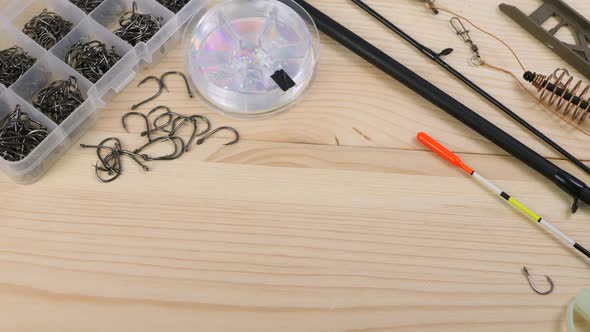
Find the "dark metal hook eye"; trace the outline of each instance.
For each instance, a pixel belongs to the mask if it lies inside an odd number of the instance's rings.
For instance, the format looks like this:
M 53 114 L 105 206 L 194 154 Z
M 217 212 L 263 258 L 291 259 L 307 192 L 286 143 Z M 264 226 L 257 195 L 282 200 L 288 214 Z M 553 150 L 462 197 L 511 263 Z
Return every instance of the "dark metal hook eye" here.
M 194 96 L 190 88 L 190 86 L 186 77 L 182 72 L 176 71 L 170 71 L 163 73 L 160 78 L 165 87 L 165 78 L 169 75 L 177 75 L 181 76 L 184 81 L 186 88 L 188 94 L 190 98 L 193 98 Z
M 203 137 L 197 140 L 195 144 L 200 145 L 207 139 L 216 133 L 222 130 L 224 130 L 231 131 L 235 136 L 234 140 L 224 144 L 225 145 L 230 145 L 234 144 L 238 142 L 240 138 L 240 136 L 237 130 L 231 127 L 225 126 L 221 127 L 219 127 L 215 129 Z
M 134 110 L 143 105 L 157 98 L 161 95 L 162 91 L 165 87 L 161 80 L 158 77 L 154 76 L 149 76 L 147 77 L 146 77 L 137 85 L 138 87 L 142 85 L 149 80 L 155 80 L 158 84 L 158 90 L 156 94 L 132 106 L 131 109 Z

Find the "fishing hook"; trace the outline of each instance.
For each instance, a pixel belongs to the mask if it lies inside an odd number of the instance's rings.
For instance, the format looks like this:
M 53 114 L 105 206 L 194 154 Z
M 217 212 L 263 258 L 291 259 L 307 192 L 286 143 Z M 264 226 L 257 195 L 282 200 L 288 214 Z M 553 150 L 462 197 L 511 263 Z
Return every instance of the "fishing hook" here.
M 161 82 L 165 85 L 165 78 L 169 75 L 177 75 L 181 76 L 184 81 L 189 97 L 192 98 L 194 97 L 193 93 L 191 91 L 188 81 L 186 77 L 182 72 L 176 71 L 169 71 L 164 73 L 163 73 L 160 78 Z
M 95 175 L 97 179 L 101 182 L 106 183 L 111 182 L 117 179 L 121 174 L 121 164 L 119 151 L 121 146 L 119 139 L 114 137 L 110 137 L 105 139 L 96 146 L 91 145 L 79 144 L 83 148 L 96 148 L 99 160 L 103 167 L 98 166 L 98 161 L 94 164 L 95 170 Z M 101 178 L 99 171 L 105 172 L 109 175 L 115 174 L 114 176 L 108 179 Z M 112 151 L 104 157 L 99 153 L 102 149 L 106 149 Z M 103 144 L 111 140 L 115 142 L 115 148 L 110 147 Z M 109 164 L 112 159 L 114 161 L 113 165 Z
M 192 144 L 196 137 L 206 134 L 211 128 L 210 122 L 207 118 L 200 115 L 193 115 L 187 118 L 183 116 L 179 116 L 173 121 L 172 128 L 173 128 L 169 135 L 171 137 L 182 129 L 183 126 L 187 123 L 192 123 L 193 129 L 191 135 L 187 143 L 186 142 L 185 152 L 189 152 Z M 201 119 L 206 122 L 207 126 L 205 130 L 198 132 L 198 120 L 196 119 Z M 179 125 L 176 125 L 177 120 L 183 120 Z
M 96 177 L 100 182 L 107 183 L 111 182 L 117 179 L 121 174 L 121 172 L 119 171 L 115 172 L 115 174 L 112 178 L 108 179 L 104 179 L 100 177 L 100 175 L 99 171 L 107 171 L 102 168 L 98 166 L 98 160 L 94 166 L 95 168 L 95 175 Z M 112 173 L 108 172 L 109 175 Z
M 523 267 L 522 271 L 524 272 L 531 287 L 535 292 L 541 295 L 546 295 L 551 293 L 554 289 L 554 284 L 552 280 L 549 276 L 545 275 L 545 277 L 550 286 L 550 288 L 546 291 L 542 291 L 537 288 L 533 280 L 531 275 L 526 267 Z
M 229 142 L 224 144 L 225 145 L 230 145 L 234 144 L 238 142 L 240 138 L 239 134 L 237 130 L 231 127 L 223 126 L 224 127 L 219 127 L 215 129 L 203 137 L 197 140 L 196 143 L 197 145 L 201 145 L 205 140 L 213 135 L 219 131 L 223 130 L 227 130 L 233 132 L 235 135 L 235 139 Z
M 190 117 L 192 124 L 193 122 L 194 129 L 189 140 L 186 145 L 185 152 L 188 152 L 192 143 L 196 137 L 203 135 L 210 131 L 211 125 L 209 120 L 205 117 L 198 115 L 193 115 L 191 116 Z M 201 119 L 205 121 L 207 125 L 206 129 L 200 132 L 198 132 L 198 123 L 197 119 Z
M 155 143 L 161 141 L 171 141 L 174 147 L 174 151 L 170 154 L 159 157 L 151 157 L 145 154 L 141 155 L 145 161 L 162 160 L 173 160 L 178 158 L 184 153 L 185 145 L 183 140 L 177 137 L 162 136 L 155 139 L 134 150 L 133 153 L 138 154 L 146 148 Z M 180 139 L 181 145 L 180 150 L 178 145 L 175 141 L 175 139 Z
M 154 119 L 153 124 L 155 129 L 151 131 L 159 130 L 163 132 L 168 133 L 170 137 L 174 136 L 187 122 L 193 121 L 191 118 L 175 112 L 173 112 L 168 108 L 164 106 L 160 107 L 168 110 Z M 165 116 L 168 116 L 168 122 L 162 125 L 158 125 L 158 121 Z M 171 124 L 171 130 L 167 130 L 165 127 Z M 178 126 L 177 123 L 180 119 L 182 121 Z M 174 115 L 176 118 L 172 120 Z
M 110 175 L 112 172 L 116 173 L 120 173 L 120 160 L 118 151 L 121 145 L 119 139 L 115 137 L 109 137 L 100 142 L 98 145 L 94 145 L 80 144 L 80 147 L 85 148 L 96 148 L 97 157 L 104 167 L 105 168 L 98 168 L 106 172 Z M 114 141 L 115 148 L 110 147 L 105 145 L 109 141 Z M 111 152 L 103 157 L 101 153 L 103 149 L 109 150 Z M 114 165 L 110 165 L 109 162 L 112 158 L 111 155 L 115 156 L 114 162 L 115 161 Z
M 177 140 L 180 142 L 180 147 L 179 151 L 177 155 L 167 160 L 174 160 L 179 158 L 187 151 L 186 146 L 183 139 L 180 137 L 174 136 L 176 137 L 171 137 L 172 141 Z
M 172 114 L 176 115 L 178 117 L 172 121 L 172 129 L 169 134 L 169 136 L 173 136 L 178 132 L 185 126 L 187 122 L 194 122 L 191 118 L 180 115 L 173 112 Z M 177 121 L 179 121 L 180 119 L 181 123 L 177 125 Z
M 149 133 L 151 133 L 159 130 L 165 132 L 170 132 L 164 128 L 169 125 L 172 121 L 172 113 L 170 109 L 166 106 L 161 105 L 155 107 L 147 113 L 148 120 L 150 115 L 159 110 L 164 110 L 165 112 L 158 116 L 153 122 L 154 128 L 149 130 L 149 132 L 145 131 L 141 133 L 141 136 L 145 136 Z M 160 127 L 157 124 L 158 120 L 163 116 L 166 116 L 164 115 L 169 115 L 168 122 Z
M 196 134 L 195 136 L 201 136 L 209 132 L 211 128 L 211 124 L 208 118 L 205 117 L 200 115 L 193 115 L 189 118 L 194 119 L 200 119 L 204 121 L 206 123 L 207 127 L 206 129 Z
M 132 105 L 131 109 L 134 110 L 143 105 L 159 97 L 164 89 L 168 90 L 167 88 L 162 81 L 158 77 L 154 76 L 148 76 L 143 79 L 143 80 L 139 82 L 138 87 L 142 85 L 149 80 L 154 80 L 158 82 L 159 88 L 156 94 L 136 104 Z
M 146 130 L 145 132 L 149 141 L 151 141 L 150 128 L 149 121 L 146 115 L 143 114 L 138 112 L 127 112 L 121 119 L 122 124 L 124 128 L 128 133 L 129 131 L 126 122 L 127 117 L 130 116 L 134 115 L 142 117 L 144 119 L 146 126 Z
M 114 166 L 109 164 L 109 163 L 113 158 L 109 156 L 119 155 L 116 149 L 108 146 L 100 145 L 96 145 L 80 144 L 80 147 L 85 149 L 89 148 L 93 148 L 97 149 L 97 155 L 99 160 L 104 167 L 100 167 L 96 166 L 101 170 L 108 173 L 109 175 L 113 173 L 117 173 L 118 171 L 115 167 L 119 167 L 119 162 L 117 158 L 114 159 L 115 162 Z M 104 158 L 100 153 L 101 148 L 110 151 Z
M 197 136 L 198 127 L 197 126 L 197 120 L 192 117 L 191 118 L 191 122 L 193 126 L 193 131 L 188 142 L 187 143 L 185 148 L 185 152 L 189 152 L 191 144 Z
M 122 150 L 118 152 L 122 155 L 125 155 L 129 157 L 133 160 L 145 171 L 149 171 L 151 169 L 150 168 L 142 163 L 138 158 L 139 157 L 140 157 L 145 160 L 145 156 L 143 155 L 136 154 L 130 151 L 124 150 Z

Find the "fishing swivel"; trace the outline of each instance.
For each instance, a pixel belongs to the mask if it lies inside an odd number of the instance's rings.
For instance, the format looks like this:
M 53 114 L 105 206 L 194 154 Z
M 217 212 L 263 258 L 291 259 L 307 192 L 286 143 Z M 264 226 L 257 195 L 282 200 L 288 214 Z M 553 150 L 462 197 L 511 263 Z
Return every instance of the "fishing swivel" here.
M 450 23 L 453 28 L 456 32 L 458 36 L 460 36 L 465 43 L 470 47 L 473 54 L 471 58 L 471 63 L 475 66 L 481 66 L 484 62 L 479 52 L 479 48 L 473 41 L 470 35 L 470 31 L 466 29 L 466 28 L 461 19 L 455 16 L 450 19 Z
M 525 268 L 524 266 L 522 270 L 525 275 L 532 289 L 537 293 L 541 295 L 546 295 L 551 293 L 554 289 L 554 284 L 552 280 L 549 276 L 545 275 L 545 277 L 550 286 L 548 290 L 544 291 L 539 290 L 532 279 L 531 275 L 526 267 Z

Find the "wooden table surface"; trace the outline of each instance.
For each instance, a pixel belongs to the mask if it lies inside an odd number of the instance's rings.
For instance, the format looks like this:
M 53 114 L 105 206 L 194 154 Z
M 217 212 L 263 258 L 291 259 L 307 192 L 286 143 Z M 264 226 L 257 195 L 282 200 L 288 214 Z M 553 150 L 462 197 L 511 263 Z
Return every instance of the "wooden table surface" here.
M 151 172 L 144 172 L 129 161 L 124 176 L 111 184 L 98 183 L 93 174 L 94 152 L 73 146 L 38 183 L 22 186 L 0 174 L 0 331 L 366 331 L 562 331 L 566 303 L 590 282 L 589 263 L 469 178 L 417 144 L 415 134 L 424 130 L 458 153 L 474 167 L 583 244 L 590 244 L 589 208 L 584 208 L 574 217 L 569 212 L 571 199 L 535 172 L 323 35 L 318 78 L 304 100 L 288 112 L 269 119 L 244 121 L 227 118 L 209 110 L 199 98 L 188 99 L 180 80 L 170 79 L 171 91 L 140 111 L 162 103 L 183 114 L 204 114 L 216 125 L 232 125 L 240 131 L 243 140 L 233 146 L 223 146 L 224 138 L 218 136 L 174 162 L 153 163 Z M 590 159 L 587 136 L 575 132 L 524 94 L 507 75 L 469 65 L 470 49 L 452 32 L 446 13 L 434 17 L 420 1 L 372 0 L 370 4 L 434 50 L 452 47 L 456 50 L 447 60 L 584 161 Z M 562 167 L 588 181 L 584 174 L 367 16 L 346 0 L 309 1 Z M 497 33 L 517 50 L 529 69 L 547 74 L 566 63 L 497 10 L 498 1 L 470 0 L 439 0 L 440 4 L 454 9 Z M 134 122 L 128 134 L 119 123 L 132 104 L 154 92 L 150 84 L 137 88 L 140 78 L 170 70 L 184 70 L 181 49 L 177 46 L 155 68 L 142 73 L 102 111 L 96 126 L 82 137 L 79 143 L 93 143 L 114 135 L 130 146 L 141 145 L 140 125 Z M 519 68 L 506 51 L 490 38 L 476 31 L 471 34 L 487 60 L 519 73 Z M 556 287 L 552 295 L 540 296 L 533 293 L 520 269 L 526 264 L 543 288 L 543 273 L 552 277 Z M 590 1 L 568 0 L 569 4 L 590 18 Z M 511 0 L 528 13 L 542 3 L 536 0 Z

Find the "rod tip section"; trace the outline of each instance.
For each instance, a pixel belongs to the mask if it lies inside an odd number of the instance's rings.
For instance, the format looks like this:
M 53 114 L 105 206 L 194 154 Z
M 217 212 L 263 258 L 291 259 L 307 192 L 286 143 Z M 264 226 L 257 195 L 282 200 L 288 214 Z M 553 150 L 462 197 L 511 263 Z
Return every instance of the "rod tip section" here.
M 455 166 L 460 168 L 469 174 L 473 174 L 473 170 L 463 163 L 461 159 L 456 155 L 435 140 L 424 132 L 418 132 L 417 137 L 418 141 L 425 146 L 435 153 Z

